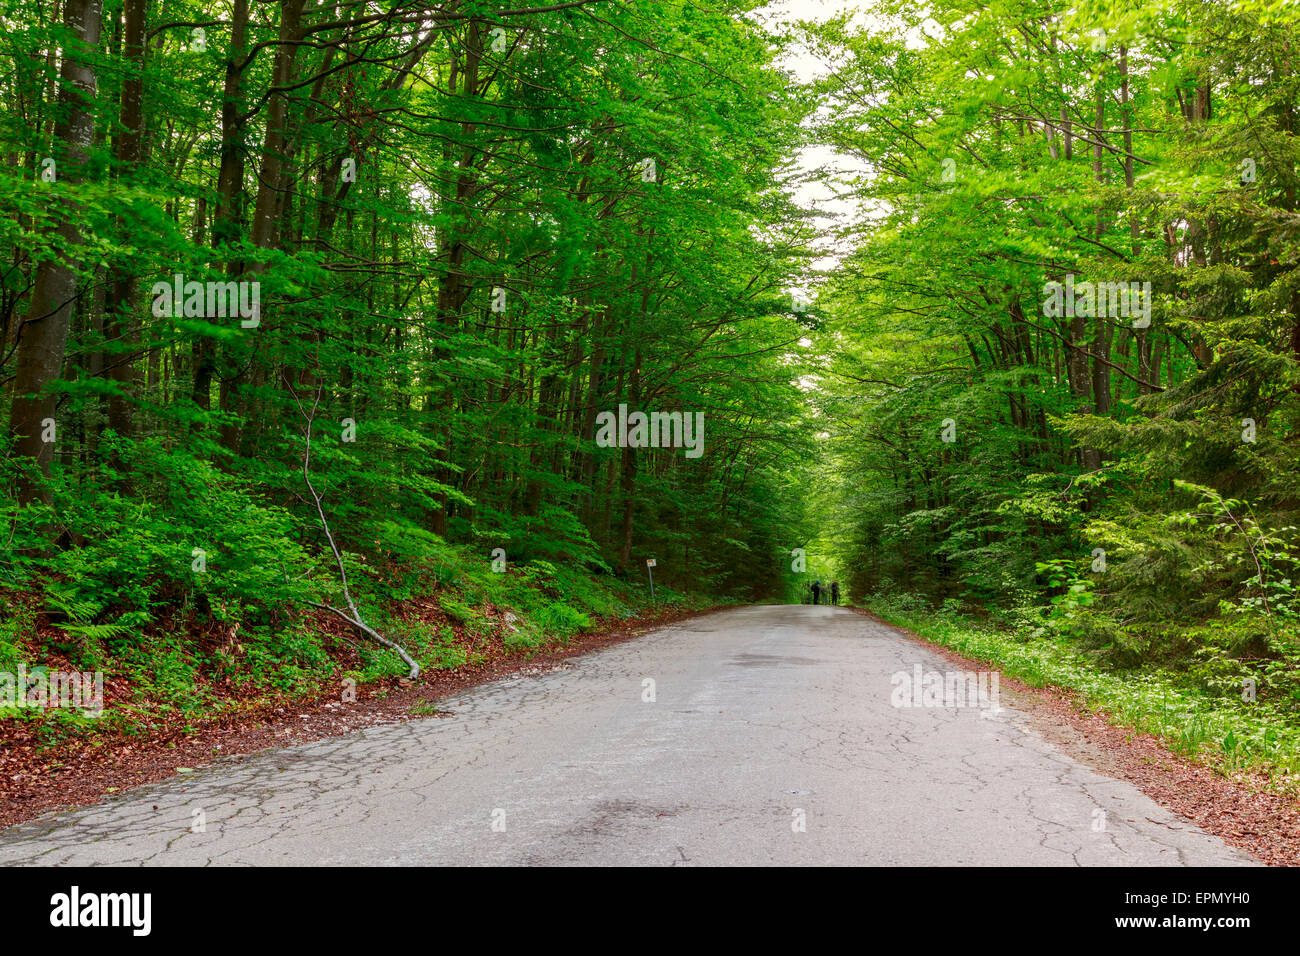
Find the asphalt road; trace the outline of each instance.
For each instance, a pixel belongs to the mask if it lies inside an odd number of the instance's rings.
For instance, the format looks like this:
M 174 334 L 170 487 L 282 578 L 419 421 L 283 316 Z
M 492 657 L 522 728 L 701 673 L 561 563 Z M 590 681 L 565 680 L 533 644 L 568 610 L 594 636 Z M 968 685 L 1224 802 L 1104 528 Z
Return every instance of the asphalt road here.
M 1084 766 L 1037 736 L 1023 713 L 972 706 L 902 706 L 894 674 L 951 670 L 953 665 L 898 633 L 842 608 L 758 605 L 697 618 L 568 662 L 541 676 L 503 680 L 447 699 L 440 706 L 451 714 L 209 765 L 195 773 L 118 795 L 110 802 L 0 830 L 0 864 L 512 864 L 1233 865 L 1252 858 L 1172 815 L 1133 787 Z

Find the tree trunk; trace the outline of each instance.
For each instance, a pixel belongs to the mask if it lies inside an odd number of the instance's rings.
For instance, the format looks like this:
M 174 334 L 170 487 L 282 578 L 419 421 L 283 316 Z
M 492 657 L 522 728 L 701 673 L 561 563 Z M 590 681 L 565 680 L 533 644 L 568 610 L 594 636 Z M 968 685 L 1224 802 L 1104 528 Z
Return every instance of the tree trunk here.
M 61 372 L 77 287 L 76 260 L 51 259 L 42 261 L 36 272 L 30 309 L 19 331 L 15 393 L 11 422 L 17 457 L 34 460 L 41 476 L 48 479 L 55 442 L 44 440 L 45 423 L 54 417 L 55 399 L 48 386 Z M 64 51 L 59 88 L 59 116 L 54 132 L 57 176 L 66 183 L 81 180 L 94 134 L 93 102 L 97 91 L 97 77 L 88 59 L 98 45 L 102 18 L 102 0 L 65 0 L 63 25 L 76 42 Z M 57 230 L 60 245 L 73 257 L 81 243 L 79 211 L 70 204 Z M 50 499 L 47 487 L 26 472 L 19 479 L 18 497 L 19 503 Z
M 144 148 L 143 89 L 144 48 L 147 0 L 125 0 L 124 55 L 130 67 L 122 86 L 120 109 L 122 131 L 115 145 L 115 155 L 119 165 L 119 175 L 133 178 L 143 157 Z M 130 268 L 114 268 L 104 307 L 105 341 L 129 344 L 138 338 L 138 324 L 130 317 L 135 288 L 135 278 Z M 108 399 L 108 426 L 122 437 L 130 437 L 133 431 L 131 399 L 136 392 L 135 355 L 122 351 L 107 356 L 106 375 L 119 387 Z

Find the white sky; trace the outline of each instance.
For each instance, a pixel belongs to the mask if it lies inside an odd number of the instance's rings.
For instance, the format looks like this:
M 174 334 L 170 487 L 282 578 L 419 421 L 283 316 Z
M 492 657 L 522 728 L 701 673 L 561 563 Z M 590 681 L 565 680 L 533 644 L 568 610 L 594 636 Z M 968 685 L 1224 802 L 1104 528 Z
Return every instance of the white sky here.
M 827 235 L 816 244 L 825 254 L 812 262 L 815 269 L 832 269 L 849 249 L 836 249 L 829 237 L 836 228 L 860 214 L 856 200 L 838 195 L 833 181 L 839 174 L 850 176 L 862 173 L 867 169 L 860 161 L 842 155 L 826 147 L 815 146 L 800 151 L 797 162 L 799 169 L 810 172 L 819 169 L 831 174 L 832 182 L 815 182 L 803 184 L 794 190 L 794 197 L 801 205 L 816 209 L 818 213 L 815 223 Z M 757 12 L 753 16 L 774 33 L 800 19 L 823 22 L 849 10 L 862 10 L 864 4 L 848 0 L 773 0 Z M 803 83 L 828 74 L 827 65 L 806 50 L 786 57 L 779 64 Z M 865 14 L 859 14 L 864 27 L 871 18 Z

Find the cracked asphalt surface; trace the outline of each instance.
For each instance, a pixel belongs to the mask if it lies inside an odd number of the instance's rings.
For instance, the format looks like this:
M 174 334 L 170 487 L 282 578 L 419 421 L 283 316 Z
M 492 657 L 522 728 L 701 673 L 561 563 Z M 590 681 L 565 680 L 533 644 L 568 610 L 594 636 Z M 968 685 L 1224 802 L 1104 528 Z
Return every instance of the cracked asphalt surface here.
M 984 717 L 978 708 L 893 707 L 891 676 L 897 672 L 950 671 L 953 665 L 898 632 L 842 608 L 756 605 L 696 618 L 561 664 L 540 676 L 505 679 L 441 700 L 446 716 L 408 721 L 338 738 L 211 763 L 197 772 L 118 795 L 103 803 L 0 830 L 0 864 L 329 865 L 531 864 L 766 865 L 1243 865 L 1254 860 L 1166 810 L 1127 783 L 1100 774 L 1050 746 L 1014 708 Z

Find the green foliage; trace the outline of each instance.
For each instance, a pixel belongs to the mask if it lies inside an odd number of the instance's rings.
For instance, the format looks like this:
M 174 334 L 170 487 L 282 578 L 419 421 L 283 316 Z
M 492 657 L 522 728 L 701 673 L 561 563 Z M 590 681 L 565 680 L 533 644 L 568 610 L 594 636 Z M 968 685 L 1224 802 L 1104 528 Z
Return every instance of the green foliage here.
M 0 125 L 12 159 L 0 168 L 0 406 L 11 426 L 0 439 L 0 587 L 22 598 L 0 621 L 0 662 L 54 656 L 128 671 L 153 703 L 180 711 L 214 706 L 227 685 L 263 695 L 301 692 L 329 678 L 342 642 L 367 680 L 402 673 L 398 654 L 318 632 L 310 607 L 349 603 L 432 668 L 472 662 L 488 638 L 531 648 L 649 606 L 645 559 L 653 558 L 660 602 L 797 600 L 814 576 L 854 594 L 892 595 L 901 611 L 972 609 L 1013 629 L 1022 651 L 1062 641 L 1089 661 L 1123 669 L 1160 664 L 1209 694 L 1248 673 L 1282 711 L 1294 700 L 1300 577 L 1300 254 L 1294 227 L 1300 191 L 1293 8 L 1261 3 L 942 3 L 921 8 L 890 0 L 776 37 L 757 24 L 755 0 L 499 10 L 434 1 L 425 13 L 440 29 L 413 32 L 406 8 L 385 8 L 341 28 L 330 6 L 259 5 L 204 51 L 190 49 L 174 26 L 209 15 L 191 0 L 146 10 L 146 44 L 124 42 L 123 5 L 106 5 L 97 44 L 84 50 L 40 7 L 1 0 L 8 44 L 0 54 Z M 841 223 L 848 253 L 829 274 L 815 270 L 820 225 L 792 197 L 798 151 L 815 142 L 870 166 L 844 182 L 865 215 Z M 1073 274 L 1092 282 L 1150 282 L 1150 323 L 1049 311 L 1044 287 Z M 597 445 L 597 417 L 621 409 L 705 417 L 699 448 Z M 153 284 L 177 276 L 258 287 L 257 325 L 200 307 L 175 315 L 153 307 Z M 779 58 L 800 42 L 830 68 L 807 87 L 791 81 Z M 75 103 L 53 78 L 77 56 L 96 78 Z M 1187 733 L 1238 755 L 1255 738 L 1208 724 Z M 85 157 L 63 128 L 73 106 L 93 125 Z M 35 321 L 41 289 L 69 289 L 54 321 Z M 794 307 L 790 287 L 819 286 L 815 309 Z
M 1296 447 L 1300 437 L 1300 263 L 1293 229 L 1300 162 L 1293 39 L 1300 17 L 1293 8 L 1175 1 L 1121 8 L 1105 1 L 1069 8 L 1038 0 L 1027 5 L 941 4 L 921 11 L 890 1 L 871 6 L 886 25 L 859 31 L 847 16 L 807 30 L 809 42 L 838 67 L 819 86 L 829 104 L 816 135 L 871 164 L 855 195 L 872 213 L 857 222 L 857 245 L 818 299 L 824 322 L 817 339 L 824 361 L 813 398 L 826 432 L 821 478 L 851 589 L 910 613 L 933 605 L 972 607 L 1030 656 L 1048 645 L 1118 674 L 1159 667 L 1160 679 L 1217 699 L 1252 679 L 1278 719 L 1295 720 L 1300 489 Z M 1056 310 L 1048 284 L 1070 282 L 1151 283 L 1145 310 Z M 1248 734 L 1189 719 L 1185 734 L 1234 754 L 1262 745 Z
M 559 602 L 551 602 L 538 609 L 535 613 L 536 620 L 544 630 L 566 637 L 590 626 L 590 618 L 585 614 L 566 604 Z
M 175 25 L 208 17 L 192 0 L 145 9 L 147 43 L 130 43 L 122 4 L 99 7 L 98 44 L 75 44 L 47 11 L 0 0 L 11 43 L 0 54 L 0 123 L 13 160 L 0 167 L 0 340 L 0 407 L 11 427 L 0 438 L 0 584 L 39 601 L 31 626 L 61 633 L 43 649 L 81 661 L 126 666 L 171 706 L 212 676 L 248 692 L 297 692 L 323 677 L 334 646 L 308 624 L 311 605 L 356 606 L 432 666 L 456 666 L 460 640 L 485 638 L 495 626 L 486 606 L 513 607 L 524 624 L 508 638 L 520 647 L 579 632 L 597 616 L 630 616 L 647 603 L 640 584 L 645 557 L 657 555 L 665 598 L 722 591 L 757 596 L 780 593 L 785 578 L 769 555 L 810 532 L 798 490 L 811 448 L 798 377 L 809 318 L 793 312 L 785 290 L 802 271 L 812 229 L 784 186 L 814 103 L 792 87 L 747 0 L 696 7 L 652 2 L 505 12 L 436 1 L 425 13 L 440 29 L 412 32 L 408 10 L 387 8 L 341 28 L 331 7 L 235 7 L 205 51 L 191 49 Z M 695 448 L 597 446 L 595 416 L 620 408 L 706 418 Z M 179 275 L 184 282 L 234 282 L 260 297 L 256 323 L 189 300 L 171 315 L 154 293 Z M 456 631 L 450 640 L 402 617 L 402 605 L 425 605 L 433 592 Z M 52 79 L 77 56 L 96 81 L 74 104 Z M 75 290 L 57 322 L 27 321 L 44 287 Z M 394 653 L 363 646 L 357 671 L 376 678 L 401 667 Z M 60 122 L 75 106 L 92 129 L 84 161 Z M 57 425 L 57 437 L 32 450 L 31 407 Z M 498 548 L 510 567 L 502 577 L 486 570 Z M 340 42 L 367 54 L 341 57 Z

